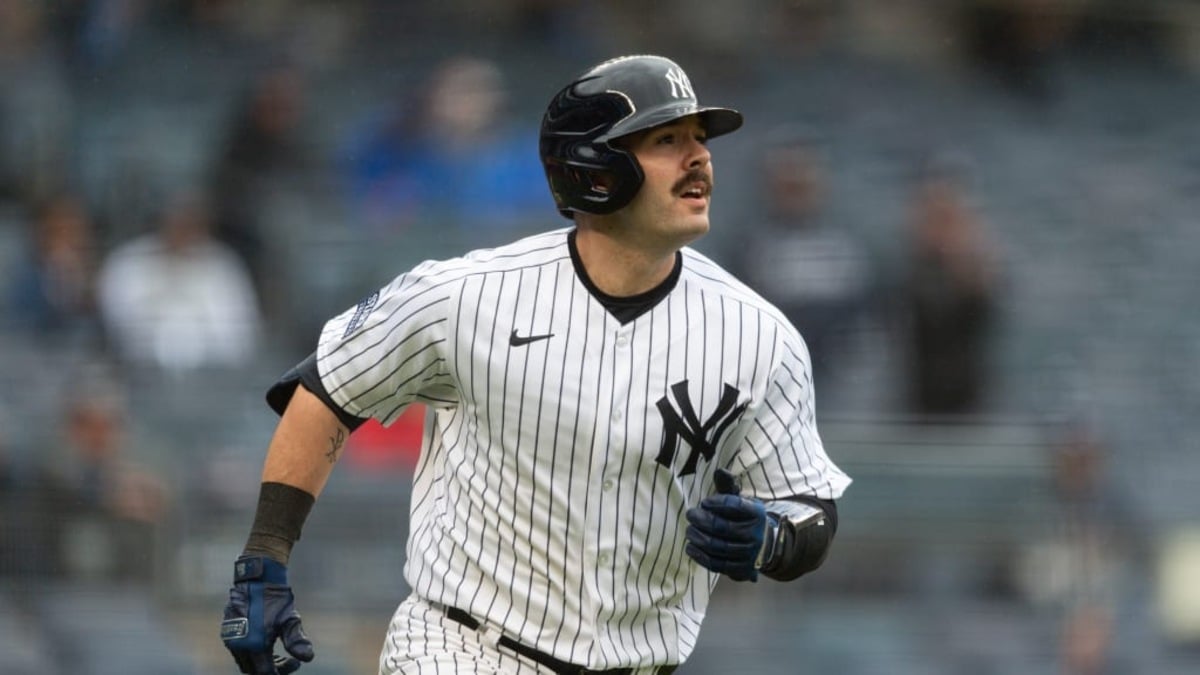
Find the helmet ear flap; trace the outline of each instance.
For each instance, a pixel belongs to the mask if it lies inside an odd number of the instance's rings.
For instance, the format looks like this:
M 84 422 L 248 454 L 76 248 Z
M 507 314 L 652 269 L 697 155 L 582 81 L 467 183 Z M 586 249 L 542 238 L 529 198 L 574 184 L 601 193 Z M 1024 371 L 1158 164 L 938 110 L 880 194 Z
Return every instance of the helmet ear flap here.
M 580 163 L 545 161 L 546 173 L 556 202 L 566 217 L 573 218 L 570 213 L 580 211 L 601 215 L 613 213 L 632 201 L 643 183 L 644 175 L 635 157 L 624 151 L 615 151 L 607 159 L 605 166 L 589 165 L 583 167 Z
M 644 180 L 644 174 L 636 158 L 631 152 L 621 149 L 613 149 L 610 163 L 612 170 L 606 174 L 612 179 L 604 187 L 607 197 L 604 210 L 597 211 L 597 213 L 606 214 L 614 212 L 625 206 L 632 201 L 641 187 Z
M 565 92 L 555 99 L 542 124 L 540 148 L 542 161 L 551 190 L 559 210 L 568 218 L 577 211 L 602 215 L 614 212 L 630 202 L 640 188 L 644 175 L 635 157 L 626 150 L 617 148 L 601 138 L 611 127 L 612 123 L 627 114 L 619 105 L 622 101 L 606 96 L 576 97 Z

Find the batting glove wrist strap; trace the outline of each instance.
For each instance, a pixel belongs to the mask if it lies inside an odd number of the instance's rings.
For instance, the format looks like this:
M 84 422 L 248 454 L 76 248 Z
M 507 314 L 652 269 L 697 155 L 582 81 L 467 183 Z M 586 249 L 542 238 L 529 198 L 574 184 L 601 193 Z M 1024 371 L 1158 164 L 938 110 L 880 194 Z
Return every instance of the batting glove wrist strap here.
M 293 593 L 287 581 L 287 567 L 277 561 L 261 556 L 242 556 L 236 562 L 234 568 L 234 582 L 221 626 L 221 638 L 243 674 L 255 675 L 286 675 L 298 669 L 302 662 L 312 661 L 314 655 L 312 643 L 304 633 L 300 616 L 295 609 Z M 276 639 L 280 641 L 289 656 L 274 656 L 274 646 Z
M 286 566 L 274 560 L 261 556 L 242 556 L 235 562 L 234 573 L 234 583 L 259 580 L 267 583 L 288 586 Z

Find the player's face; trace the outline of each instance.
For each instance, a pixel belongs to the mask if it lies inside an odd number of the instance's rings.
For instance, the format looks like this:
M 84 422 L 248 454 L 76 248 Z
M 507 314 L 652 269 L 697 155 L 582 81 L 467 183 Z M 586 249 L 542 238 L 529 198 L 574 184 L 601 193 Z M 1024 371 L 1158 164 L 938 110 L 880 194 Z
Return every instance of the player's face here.
M 709 206 L 713 182 L 711 156 L 706 146 L 707 134 L 698 116 L 693 115 L 632 136 L 627 141 L 626 148 L 636 156 L 645 176 L 644 183 L 636 196 L 624 210 L 632 230 L 675 246 L 681 246 L 706 233 L 709 228 Z

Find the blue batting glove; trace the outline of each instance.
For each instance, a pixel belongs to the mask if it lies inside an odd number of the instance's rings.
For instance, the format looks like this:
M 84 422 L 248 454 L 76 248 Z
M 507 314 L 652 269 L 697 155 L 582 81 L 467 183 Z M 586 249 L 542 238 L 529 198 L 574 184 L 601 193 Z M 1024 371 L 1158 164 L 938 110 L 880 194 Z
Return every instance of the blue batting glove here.
M 230 599 L 225 608 L 221 631 L 222 640 L 231 653 L 241 672 L 250 675 L 288 675 L 315 657 L 312 644 L 304 632 L 299 614 L 295 611 L 293 592 L 288 584 L 286 566 L 272 559 L 260 556 L 241 556 L 235 563 L 234 584 L 230 591 Z M 289 655 L 274 656 L 274 645 L 277 638 Z
M 724 574 L 737 581 L 757 581 L 758 570 L 771 559 L 778 528 L 778 519 L 767 513 L 761 500 L 741 496 L 738 481 L 731 473 L 723 469 L 717 469 L 713 477 L 718 493 L 705 498 L 698 506 L 688 509 L 686 515 L 689 525 L 686 531 L 686 554 L 711 571 Z

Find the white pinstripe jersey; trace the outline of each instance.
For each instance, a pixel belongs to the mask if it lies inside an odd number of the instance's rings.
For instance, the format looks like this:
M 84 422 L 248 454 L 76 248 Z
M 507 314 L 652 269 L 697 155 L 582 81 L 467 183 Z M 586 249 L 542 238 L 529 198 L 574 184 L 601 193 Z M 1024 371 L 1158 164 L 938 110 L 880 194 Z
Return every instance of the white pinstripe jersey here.
M 390 423 L 413 401 L 432 406 L 415 478 L 405 576 L 415 592 L 425 599 L 461 608 L 519 641 L 566 661 L 597 669 L 679 663 L 692 651 L 717 577 L 685 555 L 685 511 L 713 491 L 712 470 L 721 465 L 740 475 L 745 493 L 766 500 L 795 495 L 837 499 L 851 480 L 827 458 L 816 428 L 807 349 L 797 333 L 775 308 L 704 256 L 685 247 L 680 275 L 673 289 L 653 309 L 622 326 L 590 292 L 575 270 L 565 228 L 451 260 L 424 262 L 324 326 L 317 353 L 321 380 L 335 402 L 354 415 Z

